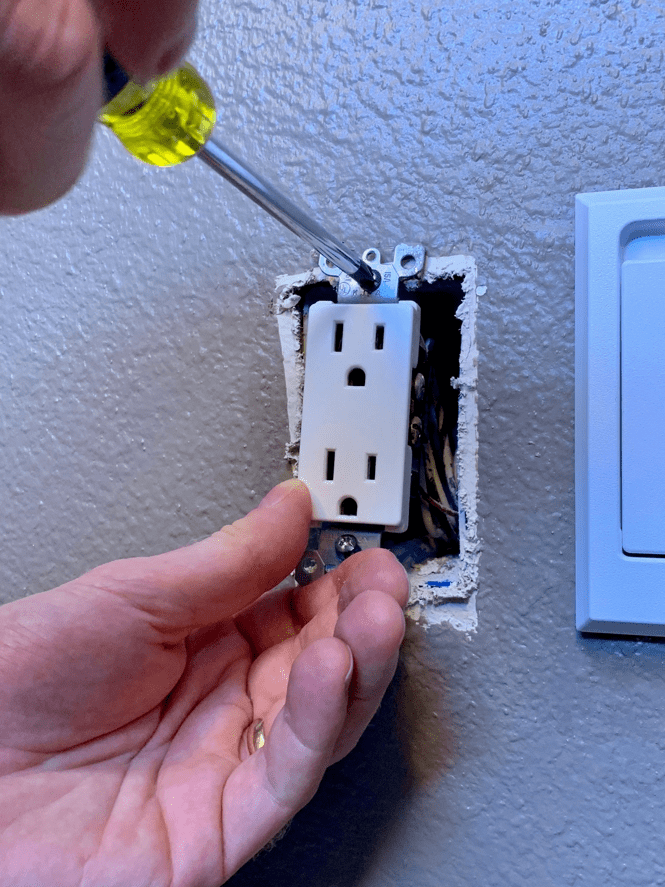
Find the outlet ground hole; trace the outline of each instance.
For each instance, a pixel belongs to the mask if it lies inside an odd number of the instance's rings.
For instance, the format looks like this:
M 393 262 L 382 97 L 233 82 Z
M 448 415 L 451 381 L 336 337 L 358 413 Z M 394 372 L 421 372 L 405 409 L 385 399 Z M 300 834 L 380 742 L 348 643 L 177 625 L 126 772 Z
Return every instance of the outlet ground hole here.
M 339 514 L 345 516 L 353 516 L 357 515 L 357 504 L 356 500 L 352 497 L 345 497 L 340 503 L 340 509 Z
M 349 371 L 347 379 L 347 385 L 351 387 L 364 387 L 366 383 L 366 375 L 364 370 L 359 367 L 354 367 Z

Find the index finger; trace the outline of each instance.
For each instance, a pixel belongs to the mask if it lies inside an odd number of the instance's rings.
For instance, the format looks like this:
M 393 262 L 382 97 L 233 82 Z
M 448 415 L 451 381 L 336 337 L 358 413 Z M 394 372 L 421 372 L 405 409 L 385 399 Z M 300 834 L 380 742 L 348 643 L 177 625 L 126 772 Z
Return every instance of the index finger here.
M 74 184 L 82 169 L 93 126 L 101 104 L 101 37 L 97 21 L 87 0 L 27 0 L 9 4 L 0 0 L 0 213 L 21 213 L 42 207 L 55 200 Z
M 389 550 L 381 548 L 368 548 L 347 558 L 335 569 L 311 584 L 293 589 L 293 606 L 302 625 L 309 622 L 329 601 L 337 600 L 337 614 L 341 613 L 356 596 L 369 589 L 385 593 L 393 597 L 402 608 L 407 605 L 409 594 L 409 582 L 406 572 L 397 559 Z
M 196 0 L 40 0 L 0 1 L 0 213 L 17 214 L 45 207 L 63 195 L 76 181 L 84 166 L 93 128 L 102 104 L 102 56 L 105 45 L 134 79 L 145 80 L 171 70 L 189 46 L 195 30 Z
M 154 556 L 116 561 L 96 568 L 82 578 L 88 585 L 108 590 L 145 614 L 163 638 L 176 643 L 194 630 L 233 616 L 279 582 L 293 570 L 305 546 L 311 513 L 310 497 L 306 486 L 301 481 L 289 480 L 275 487 L 257 508 L 244 517 L 207 538 L 184 548 Z
M 346 609 L 353 600 L 367 590 L 383 593 L 393 598 L 403 608 L 407 605 L 409 593 L 409 582 L 405 571 L 391 552 L 384 549 L 367 549 L 348 558 L 335 569 L 309 585 L 270 591 L 235 617 L 236 625 L 250 645 L 254 657 L 279 643 L 293 639 L 304 633 L 293 646 L 295 656 L 301 648 L 314 638 L 333 635 L 339 614 Z
M 197 0 L 92 0 L 94 5 L 108 49 L 129 74 L 140 80 L 145 80 L 165 73 L 175 67 L 189 47 L 194 36 L 196 24 Z

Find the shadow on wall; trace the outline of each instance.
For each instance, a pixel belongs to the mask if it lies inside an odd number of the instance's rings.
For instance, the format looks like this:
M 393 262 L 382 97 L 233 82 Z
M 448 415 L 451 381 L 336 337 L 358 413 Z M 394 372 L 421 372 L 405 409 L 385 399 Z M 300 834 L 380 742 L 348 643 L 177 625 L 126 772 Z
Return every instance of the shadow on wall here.
M 329 769 L 315 798 L 295 817 L 285 835 L 271 849 L 263 851 L 226 883 L 234 887 L 254 887 L 258 884 L 270 884 L 274 887 L 353 887 L 360 884 L 366 872 L 371 868 L 373 856 L 388 840 L 418 787 L 431 780 L 436 781 L 450 768 L 458 742 L 437 713 L 444 710 L 444 688 L 440 674 L 425 665 L 417 650 L 424 645 L 424 629 L 409 622 L 405 644 L 406 653 L 380 708 L 354 751 L 338 764 Z

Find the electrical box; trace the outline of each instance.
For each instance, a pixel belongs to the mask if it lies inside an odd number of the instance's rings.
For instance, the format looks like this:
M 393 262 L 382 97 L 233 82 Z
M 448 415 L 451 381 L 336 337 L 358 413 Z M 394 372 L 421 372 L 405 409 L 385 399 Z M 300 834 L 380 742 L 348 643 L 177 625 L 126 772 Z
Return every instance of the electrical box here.
M 576 548 L 577 628 L 586 632 L 655 636 L 665 636 L 665 188 L 644 189 L 578 195 L 576 202 Z

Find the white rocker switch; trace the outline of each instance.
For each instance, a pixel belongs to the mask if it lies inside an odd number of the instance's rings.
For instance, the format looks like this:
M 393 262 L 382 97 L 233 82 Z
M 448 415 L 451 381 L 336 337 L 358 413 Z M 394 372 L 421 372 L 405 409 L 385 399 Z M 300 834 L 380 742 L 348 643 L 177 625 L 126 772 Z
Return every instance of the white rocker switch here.
M 622 265 L 621 288 L 621 472 L 622 532 L 623 548 L 626 553 L 645 555 L 665 555 L 665 235 L 635 239 L 626 246 Z

